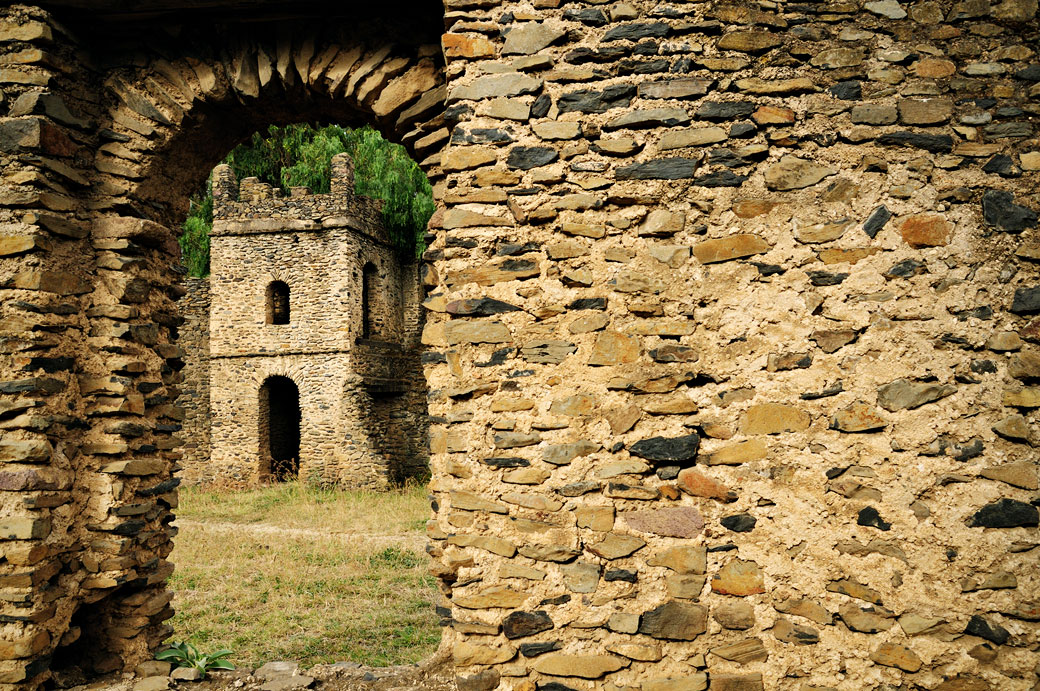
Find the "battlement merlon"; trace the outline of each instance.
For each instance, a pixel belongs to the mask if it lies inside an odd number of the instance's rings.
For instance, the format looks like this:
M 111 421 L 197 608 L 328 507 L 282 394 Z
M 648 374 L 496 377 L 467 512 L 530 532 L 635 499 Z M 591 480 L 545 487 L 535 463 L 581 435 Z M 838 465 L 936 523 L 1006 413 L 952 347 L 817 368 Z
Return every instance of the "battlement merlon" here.
M 305 187 L 294 187 L 287 196 L 279 189 L 252 177 L 237 180 L 230 166 L 222 164 L 214 168 L 211 185 L 214 199 L 212 236 L 282 232 L 305 232 L 344 227 L 363 233 L 380 243 L 390 245 L 390 238 L 382 222 L 382 200 L 357 195 L 354 191 L 354 165 L 348 154 L 342 153 L 332 157 L 330 188 L 329 194 L 313 194 Z

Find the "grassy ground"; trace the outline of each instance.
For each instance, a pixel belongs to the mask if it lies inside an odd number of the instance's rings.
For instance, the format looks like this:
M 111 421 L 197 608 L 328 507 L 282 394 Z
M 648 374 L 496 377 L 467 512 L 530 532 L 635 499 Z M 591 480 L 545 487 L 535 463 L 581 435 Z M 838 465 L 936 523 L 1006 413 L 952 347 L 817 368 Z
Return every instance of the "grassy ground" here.
M 432 654 L 441 638 L 432 606 L 437 588 L 427 572 L 423 526 L 430 512 L 425 487 L 416 486 L 385 493 L 337 491 L 289 483 L 248 490 L 182 489 L 177 524 L 180 529 L 171 558 L 177 568 L 171 581 L 175 594 L 174 640 L 188 640 L 205 651 L 226 647 L 236 651 L 231 660 L 240 666 L 254 666 L 276 659 L 295 660 L 306 666 L 322 662 L 349 661 L 378 666 L 416 662 Z

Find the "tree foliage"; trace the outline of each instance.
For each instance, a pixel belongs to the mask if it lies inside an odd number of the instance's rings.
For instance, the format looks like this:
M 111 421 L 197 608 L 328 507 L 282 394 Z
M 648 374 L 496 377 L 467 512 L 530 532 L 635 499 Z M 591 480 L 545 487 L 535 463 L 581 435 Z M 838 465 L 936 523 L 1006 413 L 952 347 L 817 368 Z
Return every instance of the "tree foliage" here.
M 434 210 L 431 187 L 425 175 L 401 146 L 387 141 L 373 128 L 348 129 L 337 126 L 318 127 L 308 124 L 296 124 L 283 127 L 271 126 L 266 133 L 256 132 L 248 141 L 231 150 L 224 162 L 231 166 L 237 178 L 256 177 L 263 182 L 284 188 L 303 186 L 316 193 L 329 193 L 331 177 L 331 158 L 339 153 L 347 152 L 355 162 L 355 193 L 384 200 L 383 221 L 400 256 L 407 259 L 418 257 L 423 249 L 423 237 L 427 223 Z M 205 189 L 191 199 L 190 209 L 180 240 L 185 265 L 192 276 L 203 276 L 209 273 L 209 231 L 212 225 L 212 194 L 208 182 Z

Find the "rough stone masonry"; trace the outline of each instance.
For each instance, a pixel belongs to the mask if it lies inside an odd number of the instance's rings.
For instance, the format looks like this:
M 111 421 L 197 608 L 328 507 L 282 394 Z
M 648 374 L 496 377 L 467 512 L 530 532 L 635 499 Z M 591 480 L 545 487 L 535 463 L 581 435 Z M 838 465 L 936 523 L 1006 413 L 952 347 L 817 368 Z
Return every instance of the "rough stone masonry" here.
M 276 16 L 259 0 L 232 14 L 215 2 L 152 0 L 106 10 L 92 0 L 3 9 L 0 80 L 6 117 L 0 118 L 3 358 L 0 505 L 3 529 L 0 684 L 34 687 L 89 646 L 96 672 L 131 667 L 167 636 L 169 555 L 180 443 L 178 278 L 173 237 L 188 195 L 234 143 L 266 123 L 324 119 L 373 124 L 410 147 L 434 182 L 438 201 L 424 273 L 433 509 L 429 530 L 448 647 L 463 691 L 839 689 L 1024 690 L 1038 687 L 1040 612 L 1036 410 L 1040 404 L 1040 174 L 1040 31 L 1035 0 L 761 2 L 449 0 L 444 8 L 352 5 Z
M 185 408 L 182 477 L 188 483 L 220 481 L 239 483 L 295 478 L 308 482 L 380 489 L 426 474 L 428 468 L 426 394 L 419 351 L 422 312 L 417 262 L 395 250 L 381 216 L 381 201 L 354 194 L 353 164 L 347 154 L 339 154 L 331 160 L 331 193 L 318 195 L 297 187 L 287 195 L 250 177 L 239 182 L 226 164 L 213 171 L 214 224 L 211 236 L 211 277 L 188 280 L 186 295 L 178 302 L 186 322 L 179 343 L 186 354 L 179 405 Z M 293 472 L 281 475 L 271 450 L 279 422 L 293 424 L 287 417 L 295 417 L 297 447 Z M 280 411 L 268 386 L 276 378 L 292 381 L 298 398 L 295 410 Z M 273 285 L 285 286 L 284 319 L 275 319 Z

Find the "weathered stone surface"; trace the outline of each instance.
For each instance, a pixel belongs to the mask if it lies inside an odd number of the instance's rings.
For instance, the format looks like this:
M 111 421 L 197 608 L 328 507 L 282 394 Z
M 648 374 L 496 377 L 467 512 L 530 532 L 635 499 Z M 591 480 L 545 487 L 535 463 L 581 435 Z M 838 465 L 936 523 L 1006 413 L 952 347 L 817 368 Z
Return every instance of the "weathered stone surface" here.
M 588 679 L 598 679 L 609 673 L 617 671 L 626 667 L 631 663 L 627 658 L 609 655 L 570 655 L 559 653 L 554 653 L 537 658 L 532 666 L 538 672 L 553 676 L 576 677 Z
M 562 27 L 548 23 L 528 22 L 511 29 L 506 35 L 506 39 L 502 49 L 502 55 L 526 55 L 536 53 L 552 44 L 565 35 L 566 31 Z
M 454 87 L 449 90 L 449 101 L 464 100 L 477 100 L 501 97 L 513 97 L 525 94 L 536 93 L 542 86 L 541 80 L 522 73 L 480 76 L 468 85 Z
M 1026 461 L 1022 461 L 987 467 L 980 472 L 981 477 L 1002 482 L 1025 489 L 1032 490 L 1038 489 L 1037 469 L 1036 464 Z
M 755 616 L 753 607 L 744 600 L 725 600 L 712 608 L 712 616 L 723 628 L 733 630 L 746 630 L 752 628 L 755 623 Z
M 901 99 L 898 103 L 899 120 L 904 124 L 913 125 L 933 125 L 946 122 L 950 119 L 953 109 L 953 102 L 947 99 Z
M 705 673 L 696 673 L 682 677 L 673 677 L 654 679 L 649 679 L 642 682 L 640 687 L 641 691 L 706 691 L 708 688 L 708 675 Z
M 771 247 L 767 241 L 757 235 L 745 234 L 739 234 L 723 238 L 703 241 L 693 247 L 693 256 L 703 264 L 716 263 L 751 256 L 769 251 Z
M 616 170 L 616 176 L 618 180 L 649 180 L 653 179 L 666 180 L 693 178 L 699 164 L 699 160 L 695 159 L 675 157 L 676 158 L 664 158 L 622 167 Z
M 657 148 L 662 151 L 673 149 L 706 145 L 724 141 L 729 137 L 724 129 L 717 127 L 699 127 L 667 132 L 662 135 Z
M 783 643 L 798 645 L 812 645 L 818 643 L 820 639 L 819 632 L 814 628 L 804 625 L 795 623 L 785 618 L 779 617 L 776 621 L 772 630 L 774 637 L 779 641 Z
M 904 646 L 890 642 L 881 644 L 871 655 L 871 660 L 878 664 L 891 667 L 896 667 L 910 673 L 918 672 L 923 663 L 919 656 L 910 649 Z
M 661 566 L 681 574 L 704 574 L 706 570 L 706 546 L 681 545 L 668 548 L 647 559 L 647 566 Z
M 638 633 L 658 639 L 686 641 L 695 640 L 698 636 L 706 631 L 707 621 L 707 609 L 698 605 L 675 601 L 670 601 L 642 614 Z
M 718 657 L 744 665 L 756 661 L 763 661 L 769 658 L 768 653 L 760 638 L 749 638 L 740 641 L 717 647 L 711 648 L 710 652 Z
M 645 541 L 635 536 L 611 533 L 599 541 L 588 545 L 587 549 L 594 554 L 608 560 L 618 559 L 632 554 L 646 545 Z
M 857 401 L 836 413 L 832 420 L 832 428 L 844 432 L 862 432 L 879 430 L 887 426 L 887 422 L 876 410 L 873 406 L 861 401 Z
M 512 342 L 512 336 L 508 328 L 500 322 L 482 321 L 452 321 L 445 325 L 445 338 L 449 344 L 502 343 Z
M 899 379 L 878 388 L 878 404 L 887 411 L 892 412 L 908 409 L 913 409 L 956 393 L 957 388 L 951 385 L 915 382 L 904 379 Z
M 495 664 L 508 661 L 516 656 L 516 649 L 511 646 L 490 646 L 477 644 L 464 641 L 459 641 L 453 646 L 452 653 L 454 663 L 461 668 L 479 664 Z
M 717 46 L 720 50 L 731 50 L 752 53 L 764 52 L 778 46 L 783 42 L 782 37 L 772 32 L 764 31 L 734 31 L 725 35 L 718 41 Z
M 756 562 L 734 559 L 726 563 L 711 579 L 711 587 L 713 592 L 730 595 L 741 596 L 746 596 L 765 592 L 763 574 L 760 566 Z
M 628 511 L 621 514 L 626 523 L 634 530 L 662 536 L 685 538 L 694 538 L 702 532 L 704 525 L 704 520 L 700 513 L 694 507 L 669 507 L 665 508 L 634 511 Z
M 715 499 L 725 502 L 731 502 L 737 500 L 737 493 L 718 481 L 693 468 L 688 468 L 681 470 L 677 478 L 677 484 L 680 490 L 693 496 Z
M 674 108 L 657 108 L 642 110 L 635 110 L 608 121 L 604 126 L 605 130 L 646 128 L 655 127 L 672 127 L 685 124 L 690 121 L 690 117 L 684 109 Z
M 762 459 L 768 455 L 769 449 L 765 442 L 759 439 L 751 439 L 723 447 L 707 455 L 705 461 L 706 465 L 737 465 Z
M 594 366 L 609 366 L 635 362 L 640 357 L 640 338 L 610 331 L 604 331 L 597 334 L 588 363 Z
M 811 421 L 809 414 L 797 408 L 784 404 L 766 403 L 752 406 L 744 413 L 741 425 L 741 431 L 747 435 L 770 434 L 777 434 L 787 432 L 799 432 L 808 429 Z
M 789 155 L 781 158 L 780 162 L 768 167 L 765 172 L 766 185 L 769 189 L 782 191 L 787 190 L 799 189 L 811 186 L 836 173 L 835 169 L 820 165 L 810 161 Z
M 901 225 L 900 232 L 905 242 L 913 248 L 944 246 L 949 242 L 952 229 L 949 223 L 941 214 L 922 214 L 907 218 Z
M 713 82 L 709 80 L 684 78 L 653 82 L 644 82 L 638 86 L 638 95 L 643 98 L 652 99 L 682 99 L 705 95 Z

